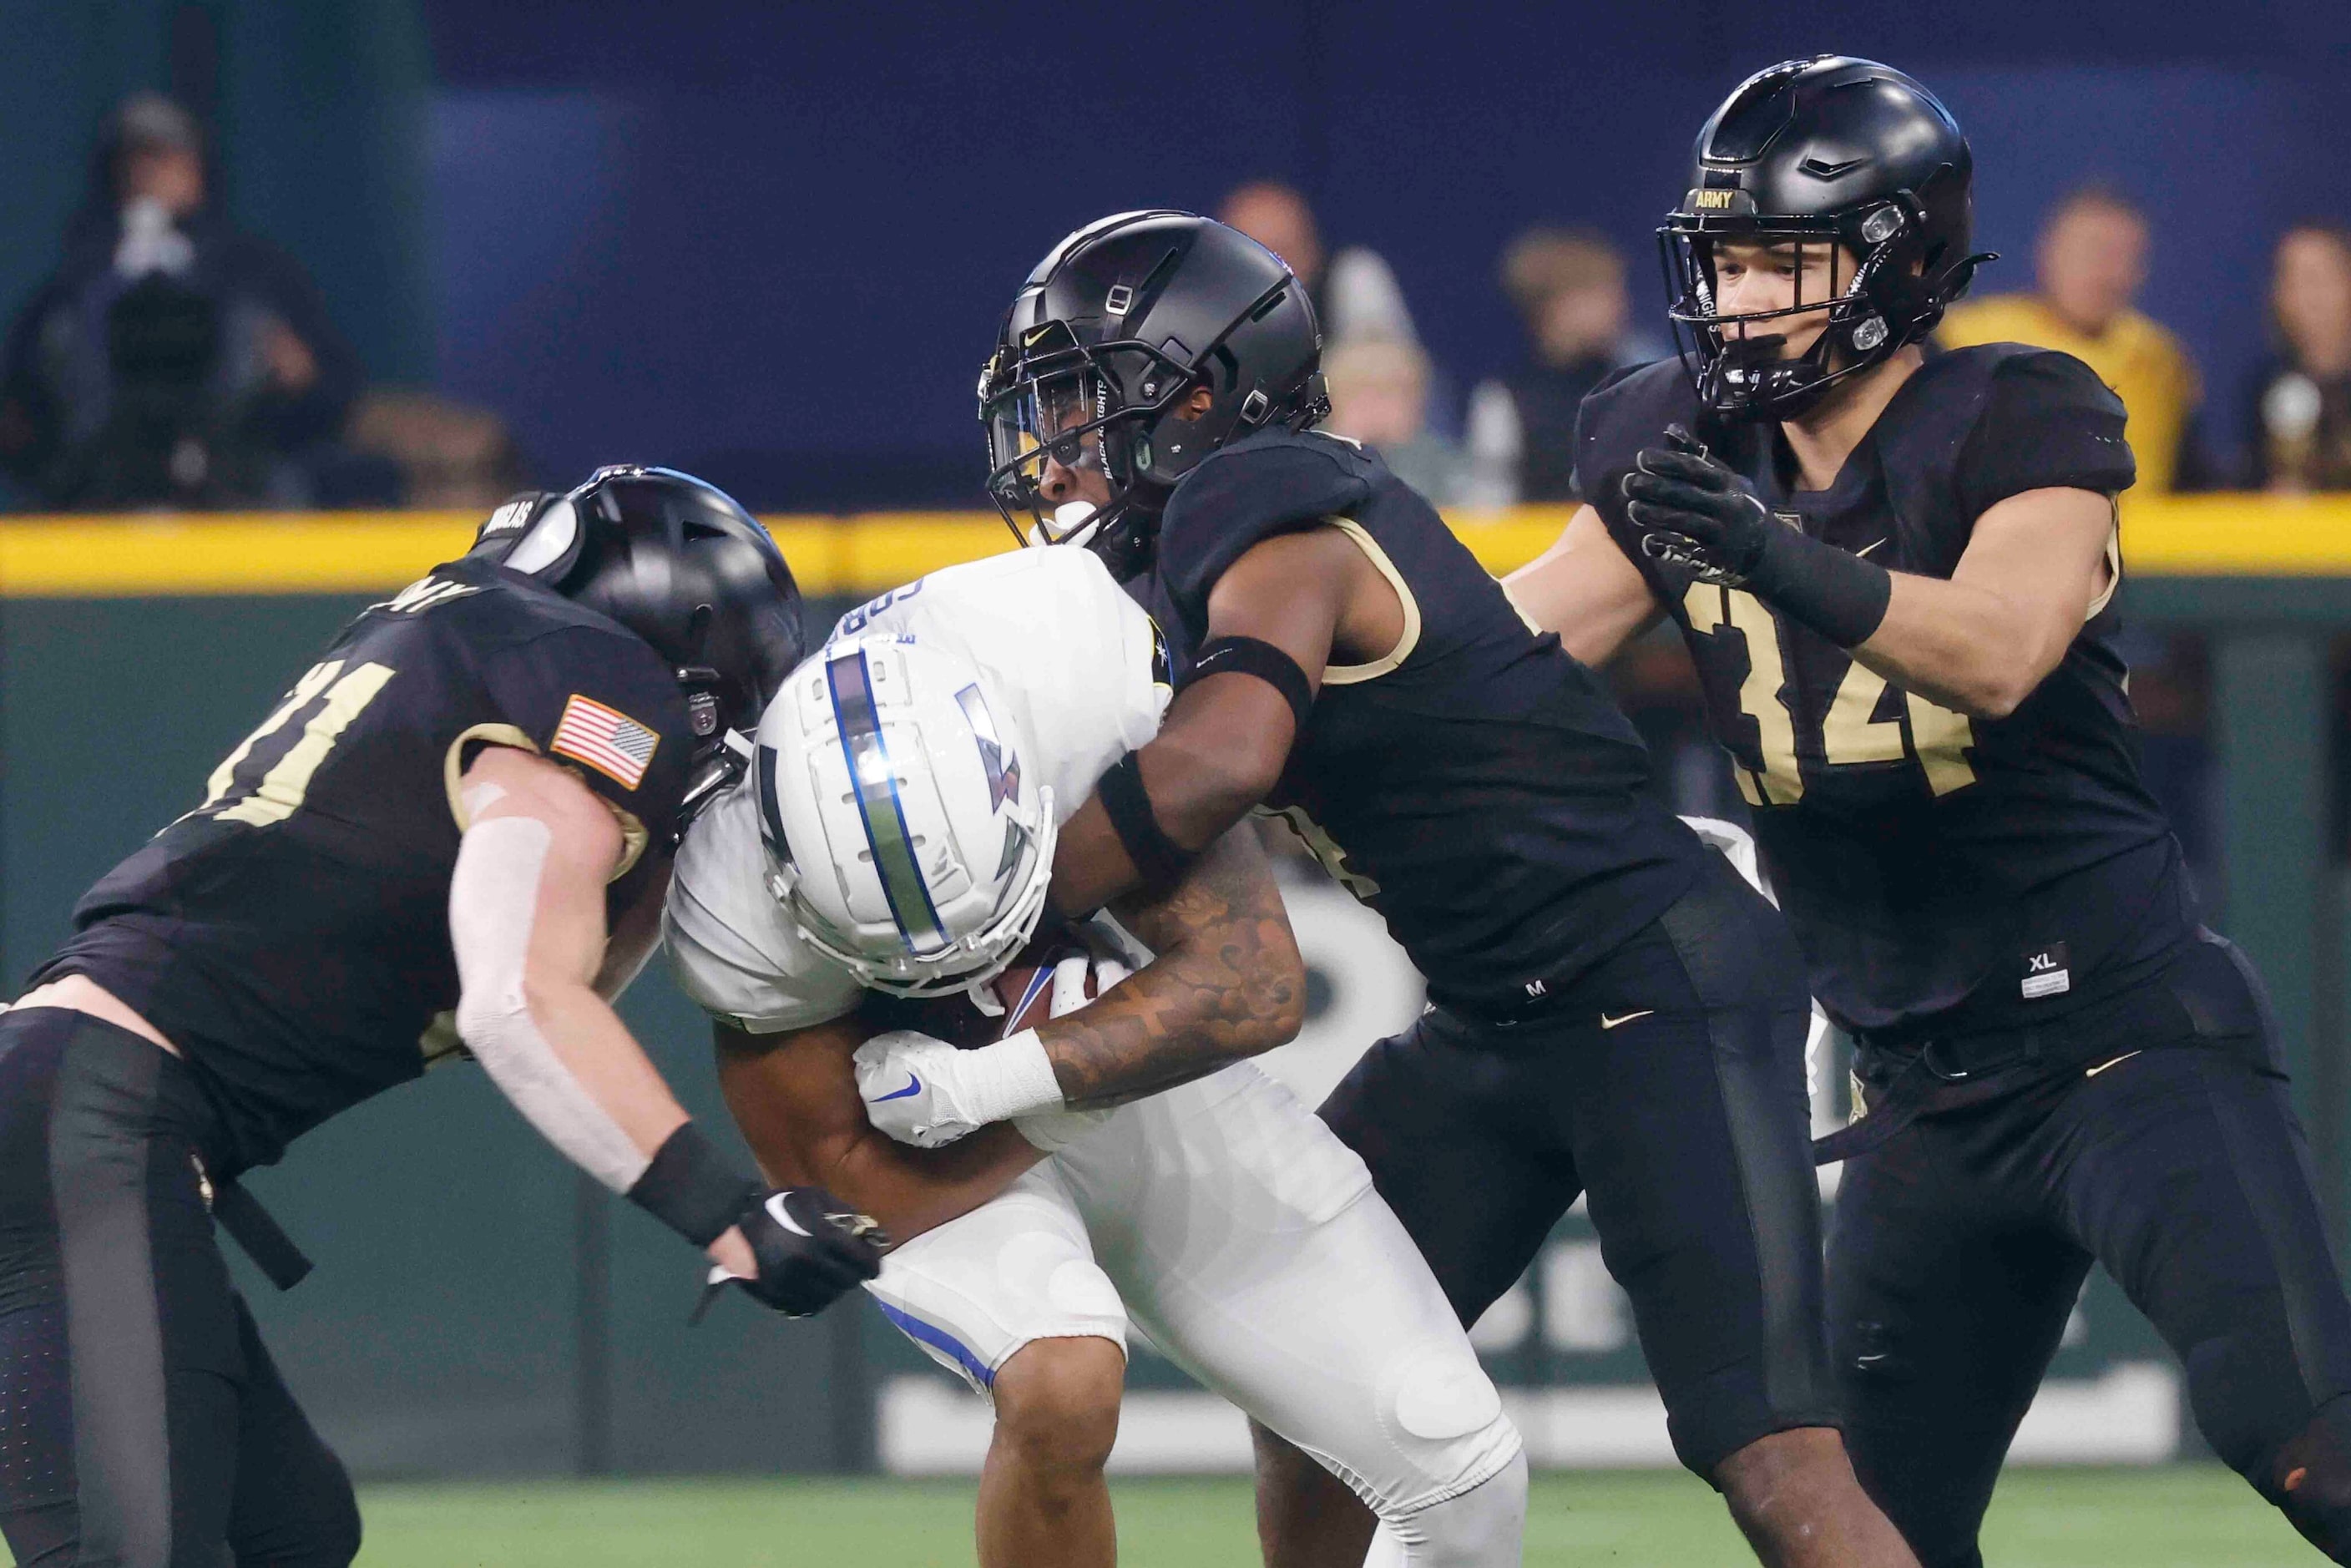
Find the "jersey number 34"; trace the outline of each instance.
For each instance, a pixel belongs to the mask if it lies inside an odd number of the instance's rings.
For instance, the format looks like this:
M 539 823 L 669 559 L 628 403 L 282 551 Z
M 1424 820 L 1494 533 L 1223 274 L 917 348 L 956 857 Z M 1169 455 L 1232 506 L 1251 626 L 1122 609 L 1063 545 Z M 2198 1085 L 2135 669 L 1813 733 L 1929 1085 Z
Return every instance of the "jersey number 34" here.
M 1693 632 L 1711 638 L 1736 630 L 1748 649 L 1748 670 L 1740 688 L 1740 707 L 1757 726 L 1761 764 L 1734 751 L 1735 772 L 1741 793 L 1750 806 L 1788 805 L 1802 800 L 1804 790 L 1779 626 L 1770 612 L 1750 592 L 1700 582 L 1692 584 L 1684 601 Z M 1965 755 L 1975 740 L 1969 717 L 1905 691 L 1900 713 L 1882 719 L 1876 716 L 1888 689 L 1886 679 L 1855 661 L 1841 682 L 1821 725 L 1820 754 L 1828 767 L 1916 760 L 1933 796 L 1939 797 L 1975 782 L 1977 774 Z

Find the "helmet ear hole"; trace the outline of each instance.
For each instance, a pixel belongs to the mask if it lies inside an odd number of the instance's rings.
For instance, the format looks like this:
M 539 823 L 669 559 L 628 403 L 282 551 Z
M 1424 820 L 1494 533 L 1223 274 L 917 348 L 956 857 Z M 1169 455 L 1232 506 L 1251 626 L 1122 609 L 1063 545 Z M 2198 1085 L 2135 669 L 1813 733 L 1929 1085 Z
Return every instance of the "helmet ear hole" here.
M 525 525 L 501 563 L 508 569 L 544 580 L 556 581 L 566 576 L 580 556 L 583 531 L 571 497 L 558 494 L 546 499 L 534 517 Z

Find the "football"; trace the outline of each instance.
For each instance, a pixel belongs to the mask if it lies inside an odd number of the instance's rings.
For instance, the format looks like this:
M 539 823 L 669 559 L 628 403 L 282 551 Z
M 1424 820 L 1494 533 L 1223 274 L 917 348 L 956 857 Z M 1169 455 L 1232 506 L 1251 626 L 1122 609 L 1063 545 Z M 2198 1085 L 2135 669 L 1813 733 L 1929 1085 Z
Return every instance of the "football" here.
M 862 1013 L 872 1030 L 912 1029 L 965 1049 L 975 1049 L 1040 1024 L 1051 1016 L 1052 973 L 1064 958 L 1084 956 L 1085 949 L 1063 937 L 1036 940 L 987 986 L 1003 1009 L 1002 1016 L 992 1016 L 981 1009 L 967 993 L 923 998 L 899 998 L 869 992 Z M 1095 994 L 1092 968 L 1088 965 L 1083 980 L 1089 999 Z
M 1065 958 L 1081 961 L 1084 996 L 1091 1000 L 1096 994 L 1092 966 L 1085 963 L 1085 950 L 1073 945 L 1061 945 L 1041 953 L 1034 946 L 989 984 L 1006 1010 L 1002 1019 L 987 1020 L 993 1025 L 992 1039 L 1000 1039 L 1043 1023 L 1050 1017 L 1055 970 Z

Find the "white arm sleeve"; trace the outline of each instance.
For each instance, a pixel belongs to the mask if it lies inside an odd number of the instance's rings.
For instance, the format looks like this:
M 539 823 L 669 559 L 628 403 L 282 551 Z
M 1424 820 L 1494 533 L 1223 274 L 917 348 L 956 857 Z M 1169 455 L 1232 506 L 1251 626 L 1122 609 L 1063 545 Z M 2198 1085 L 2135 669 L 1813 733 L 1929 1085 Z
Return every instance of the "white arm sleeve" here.
M 605 1186 L 622 1194 L 632 1187 L 651 1161 L 556 1055 L 529 1012 L 525 980 L 540 877 L 552 836 L 547 824 L 528 817 L 504 817 L 473 826 L 463 836 L 450 889 L 450 931 L 462 988 L 455 1019 L 459 1034 L 499 1089 L 551 1144 Z

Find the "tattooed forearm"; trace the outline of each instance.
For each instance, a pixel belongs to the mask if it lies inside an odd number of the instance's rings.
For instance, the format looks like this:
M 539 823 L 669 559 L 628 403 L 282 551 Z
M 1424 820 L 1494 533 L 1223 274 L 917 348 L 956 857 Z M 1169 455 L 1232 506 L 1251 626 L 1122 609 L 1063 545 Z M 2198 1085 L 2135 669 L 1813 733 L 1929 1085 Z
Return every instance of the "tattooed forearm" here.
M 1288 1041 L 1303 1023 L 1304 973 L 1280 897 L 1251 824 L 1245 821 L 1226 832 L 1165 898 L 1120 912 L 1131 930 L 1157 955 L 1154 961 L 1102 998 L 1038 1029 L 1069 1106 L 1099 1109 L 1148 1096 Z

